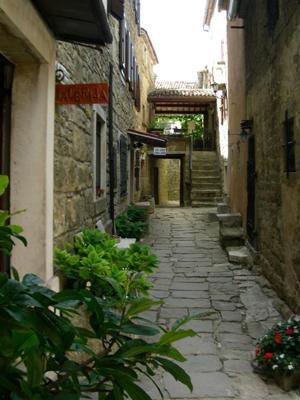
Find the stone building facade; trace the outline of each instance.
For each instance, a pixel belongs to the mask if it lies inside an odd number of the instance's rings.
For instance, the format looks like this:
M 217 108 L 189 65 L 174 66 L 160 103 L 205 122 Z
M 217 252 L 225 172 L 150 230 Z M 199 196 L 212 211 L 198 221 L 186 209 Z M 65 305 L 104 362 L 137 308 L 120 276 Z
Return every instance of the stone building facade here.
M 152 68 L 157 61 L 153 47 L 146 32 L 140 28 L 139 18 L 139 1 L 126 0 L 110 2 L 119 6 L 109 14 L 109 24 L 113 39 L 112 44 L 96 48 L 62 42 L 58 43 L 57 55 L 58 67 L 64 71 L 64 83 L 89 83 L 108 82 L 112 89 L 112 109 L 110 114 L 110 105 L 89 105 L 57 106 L 56 111 L 55 136 L 54 235 L 56 245 L 60 246 L 85 227 L 92 227 L 101 222 L 107 231 L 111 231 L 113 226 L 111 182 L 113 181 L 114 217 L 125 209 L 129 201 L 139 199 L 140 189 L 136 190 L 135 182 L 136 150 L 133 146 L 134 142 L 127 133 L 131 129 L 139 130 L 147 125 L 149 116 L 147 98 L 147 92 L 154 82 Z M 110 132 L 112 136 L 112 152 L 109 151 L 109 136 Z M 144 58 L 145 47 L 149 54 L 146 61 Z
M 233 47 L 232 40 L 241 45 L 240 54 L 246 53 L 244 60 L 240 60 L 240 67 L 231 94 L 237 100 L 239 91 L 246 94 L 240 105 L 246 112 L 238 115 L 245 121 L 241 127 L 248 142 L 240 144 L 240 152 L 238 155 L 238 142 L 230 153 L 232 168 L 247 172 L 247 193 L 239 197 L 237 191 L 232 193 L 233 212 L 245 208 L 247 232 L 249 240 L 259 253 L 261 267 L 280 295 L 285 298 L 294 310 L 300 312 L 300 221 L 299 217 L 300 207 L 299 147 L 300 117 L 299 113 L 300 99 L 298 90 L 300 82 L 299 76 L 300 62 L 300 6 L 298 1 L 292 0 L 287 2 L 277 1 L 243 1 L 237 2 L 233 1 L 228 15 L 231 20 L 230 25 L 244 25 L 244 44 L 241 39 L 241 33 L 236 29 L 228 36 L 229 46 L 229 58 L 234 57 L 230 51 Z M 230 115 L 236 111 L 229 108 Z M 241 82 L 236 80 L 241 76 Z M 231 180 L 235 179 L 233 174 Z

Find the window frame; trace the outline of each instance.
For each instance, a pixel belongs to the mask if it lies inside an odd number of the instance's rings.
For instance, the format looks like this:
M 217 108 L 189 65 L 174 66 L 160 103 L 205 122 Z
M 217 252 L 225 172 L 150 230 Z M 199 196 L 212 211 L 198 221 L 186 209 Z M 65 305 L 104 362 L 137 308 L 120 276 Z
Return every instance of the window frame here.
M 96 202 L 105 198 L 106 198 L 107 172 L 107 117 L 106 112 L 100 105 L 96 104 L 93 107 L 93 121 L 92 125 L 93 133 L 93 196 L 94 202 Z M 98 164 L 97 141 L 97 133 L 98 123 L 99 119 L 101 123 L 100 134 L 100 150 L 99 171 L 98 169 L 99 175 L 97 175 Z M 97 188 L 97 176 L 101 177 L 100 178 L 100 188 Z

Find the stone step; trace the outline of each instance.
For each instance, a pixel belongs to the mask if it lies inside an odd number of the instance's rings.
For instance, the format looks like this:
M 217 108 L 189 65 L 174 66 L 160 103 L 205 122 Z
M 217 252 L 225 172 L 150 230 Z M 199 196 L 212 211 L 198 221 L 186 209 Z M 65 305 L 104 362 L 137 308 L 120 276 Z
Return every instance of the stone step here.
M 204 183 L 197 182 L 193 182 L 193 189 L 199 189 L 216 190 L 221 190 L 221 184 L 217 182 L 202 182 Z
M 219 214 L 230 213 L 230 208 L 228 204 L 226 203 L 218 203 L 217 208 L 218 215 Z
M 211 183 L 220 182 L 220 176 L 215 175 L 210 175 L 202 176 L 196 175 L 194 176 L 193 177 L 193 183 Z
M 247 247 L 245 246 L 241 246 L 243 247 L 230 247 L 226 248 L 227 255 L 230 262 L 245 265 L 252 265 L 253 263 L 252 257 Z
M 231 247 L 240 247 L 244 245 L 245 241 L 245 237 L 243 228 L 239 227 L 220 227 L 219 233 L 220 237 L 221 246 L 224 248 Z
M 192 200 L 192 206 L 193 208 L 202 207 L 209 207 L 213 208 L 216 207 L 217 203 L 216 201 L 199 201 L 194 200 L 193 202 Z
M 217 217 L 219 221 L 220 225 L 220 227 L 242 227 L 242 217 L 240 213 L 224 213 L 222 214 L 217 214 Z
M 217 159 L 217 155 L 216 152 L 204 151 L 193 151 L 192 154 L 192 158 L 195 159 L 209 159 L 213 158 Z
M 219 171 L 213 170 L 204 170 L 201 169 L 197 170 L 192 170 L 192 178 L 203 177 L 210 177 L 220 179 L 220 175 Z

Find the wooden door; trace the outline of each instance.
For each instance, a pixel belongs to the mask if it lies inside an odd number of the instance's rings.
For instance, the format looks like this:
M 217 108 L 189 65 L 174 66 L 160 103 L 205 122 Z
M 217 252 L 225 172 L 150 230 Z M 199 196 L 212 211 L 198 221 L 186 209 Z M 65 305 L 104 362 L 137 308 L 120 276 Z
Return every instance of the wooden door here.
M 12 89 L 14 66 L 0 54 L 0 174 L 10 176 L 10 142 L 11 120 Z M 10 200 L 9 191 L 6 191 L 5 195 L 0 197 L 0 209 L 9 210 L 10 206 Z M 0 253 L 0 271 L 9 271 L 9 258 Z
M 247 177 L 247 195 L 248 199 L 247 210 L 247 233 L 249 242 L 255 247 L 256 243 L 255 224 L 255 194 L 256 190 L 255 186 L 256 176 L 255 150 L 255 136 L 250 136 L 248 143 L 248 154 Z

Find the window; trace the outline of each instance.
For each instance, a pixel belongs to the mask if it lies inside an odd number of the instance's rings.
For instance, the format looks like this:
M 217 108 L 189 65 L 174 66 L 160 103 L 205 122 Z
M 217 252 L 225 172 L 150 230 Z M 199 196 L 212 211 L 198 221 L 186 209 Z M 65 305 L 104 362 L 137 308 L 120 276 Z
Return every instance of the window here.
M 94 194 L 94 199 L 96 200 L 100 198 L 105 197 L 106 191 L 106 115 L 103 109 L 98 105 L 94 105 L 93 109 L 94 111 L 93 131 L 94 149 L 94 176 L 93 180 Z
M 109 0 L 109 10 L 111 14 L 115 17 L 121 21 L 124 16 L 124 0 Z
M 119 62 L 121 71 L 125 74 L 126 66 L 126 25 L 125 18 L 120 22 L 120 26 L 119 45 Z
M 127 31 L 126 36 L 126 46 L 125 69 L 125 77 L 128 82 L 129 82 L 131 74 L 131 70 L 132 54 L 132 46 L 131 35 L 129 31 Z
M 120 192 L 121 196 L 127 195 L 127 177 L 128 179 L 127 172 L 127 159 L 128 155 L 127 144 L 127 138 L 123 135 L 121 135 L 120 138 Z
M 136 66 L 135 79 L 135 87 L 134 92 L 135 104 L 137 111 L 140 111 L 141 109 L 141 100 L 140 79 L 138 66 Z
M 288 111 L 287 110 L 285 114 L 284 129 L 284 142 L 283 147 L 285 151 L 285 170 L 288 178 L 290 172 L 295 172 L 296 170 L 295 144 L 294 133 L 294 118 L 289 117 L 288 115 Z
M 267 0 L 267 11 L 268 27 L 269 33 L 272 33 L 274 30 L 276 25 L 279 18 L 279 0 Z

